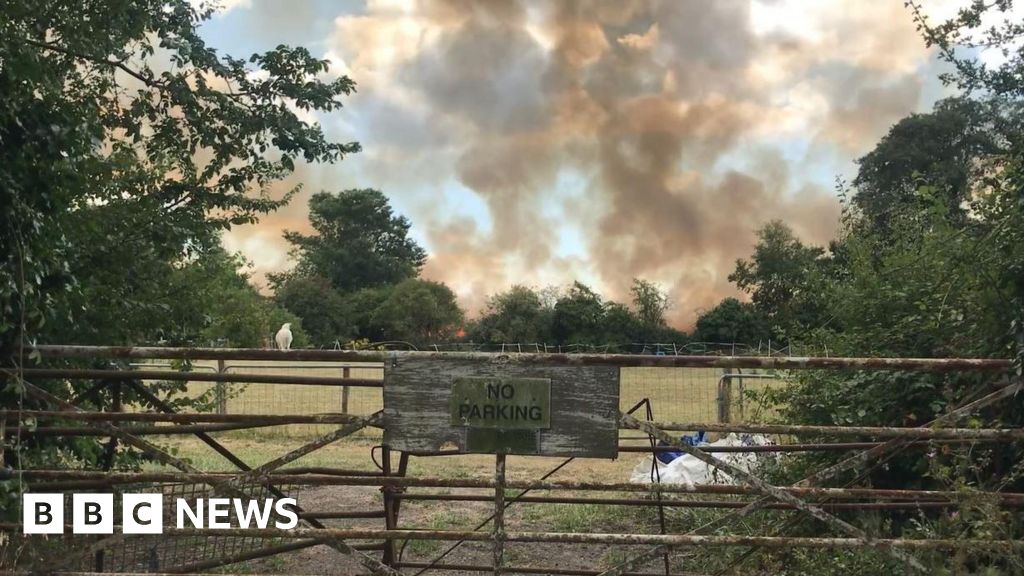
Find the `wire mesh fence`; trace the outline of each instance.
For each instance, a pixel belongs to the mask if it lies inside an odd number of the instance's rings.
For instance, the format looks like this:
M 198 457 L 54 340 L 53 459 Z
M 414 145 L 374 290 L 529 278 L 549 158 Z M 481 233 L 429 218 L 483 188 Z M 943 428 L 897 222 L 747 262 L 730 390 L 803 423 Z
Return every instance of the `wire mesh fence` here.
M 662 421 L 693 422 L 760 422 L 774 414 L 774 407 L 767 405 L 761 393 L 769 387 L 784 385 L 784 375 L 775 371 L 753 370 L 729 370 L 718 368 L 628 367 L 620 370 L 620 408 L 626 410 L 643 400 L 649 400 L 655 417 Z M 188 395 L 212 394 L 218 386 L 222 399 L 215 410 L 229 414 L 299 414 L 344 413 L 366 417 L 383 408 L 382 388 L 334 385 L 328 386 L 234 382 L 188 382 Z M 241 376 L 307 376 L 382 381 L 384 368 L 381 363 L 244 361 L 231 362 L 201 361 L 193 364 L 192 370 L 205 373 L 218 372 Z M 268 435 L 288 437 L 311 437 L 331 432 L 331 426 L 290 425 L 246 432 L 251 435 Z M 366 430 L 356 437 L 379 436 L 378 431 Z M 164 364 L 135 364 L 139 368 L 147 369 Z

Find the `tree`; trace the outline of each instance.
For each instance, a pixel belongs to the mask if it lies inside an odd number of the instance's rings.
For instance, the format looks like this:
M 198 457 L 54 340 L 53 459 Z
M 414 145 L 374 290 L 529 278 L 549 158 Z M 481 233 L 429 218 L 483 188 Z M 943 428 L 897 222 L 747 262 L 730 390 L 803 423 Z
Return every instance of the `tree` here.
M 952 65 L 951 70 L 939 76 L 945 84 L 954 85 L 988 105 L 993 124 L 1011 126 L 1005 152 L 988 159 L 987 176 L 984 186 L 990 229 L 982 238 L 988 247 L 1004 255 L 1017 254 L 1024 233 L 1012 224 L 1019 224 L 1024 205 L 1020 198 L 1021 171 L 1024 154 L 1024 139 L 1020 128 L 1024 101 L 1024 48 L 1019 41 L 1024 35 L 1024 24 L 1011 13 L 1015 8 L 1013 0 L 1003 0 L 994 2 L 973 2 L 962 8 L 952 17 L 935 25 L 928 21 L 917 1 L 908 2 L 916 23 L 928 46 L 937 48 L 941 59 Z M 1004 290 L 1003 301 L 1012 303 L 1012 313 L 1003 318 L 1009 320 L 1018 374 L 1024 372 L 1024 279 L 1024 266 L 1019 261 L 1007 260 L 991 280 Z M 979 56 L 985 51 L 999 54 L 996 59 L 984 59 Z
M 939 75 L 944 84 L 956 86 L 966 94 L 983 94 L 982 99 L 990 95 L 1019 102 L 1024 95 L 1024 53 L 1018 41 L 1024 34 L 1024 24 L 1012 14 L 1014 0 L 999 0 L 992 2 L 971 2 L 960 9 L 952 17 L 936 24 L 928 20 L 919 2 L 912 0 L 907 2 L 913 13 L 913 17 L 929 48 L 937 48 L 941 59 L 952 65 L 950 70 Z M 1002 58 L 983 59 L 978 56 L 982 50 L 1000 51 Z
M 742 290 L 751 294 L 753 304 L 781 331 L 793 334 L 818 324 L 821 318 L 820 306 L 818 300 L 818 287 L 821 280 L 821 262 L 824 252 L 820 247 L 806 246 L 795 236 L 790 228 L 780 221 L 771 221 L 758 231 L 758 242 L 750 260 L 738 259 L 734 272 L 727 277 Z
M 472 326 L 469 332 L 469 339 L 476 341 L 494 343 L 527 343 L 546 342 L 549 337 L 552 311 L 543 305 L 539 294 L 535 290 L 517 284 L 505 292 L 494 295 L 489 298 L 487 305 L 481 316 Z
M 1018 40 L 1024 29 L 1018 18 L 992 24 L 991 17 L 1011 7 L 1012 2 L 970 2 L 949 21 L 933 26 L 924 19 L 915 1 L 910 3 L 924 36 L 953 66 L 944 79 L 966 90 L 973 102 L 963 105 L 983 116 L 964 125 L 997 126 L 998 147 L 965 146 L 964 135 L 942 135 L 949 125 L 939 126 L 934 137 L 953 138 L 955 146 L 917 141 L 921 134 L 908 131 L 901 151 L 894 140 L 884 140 L 868 157 L 878 170 L 866 174 L 871 183 L 882 172 L 893 189 L 879 188 L 879 209 L 894 226 L 865 225 L 856 212 L 843 218 L 843 281 L 821 284 L 821 298 L 833 323 L 812 335 L 836 355 L 931 357 L 993 357 L 1014 359 L 1014 374 L 827 373 L 801 375 L 773 394 L 787 421 L 814 424 L 918 426 L 1020 376 L 1024 362 L 1024 149 L 1016 131 L 1001 128 L 1020 124 L 1019 108 L 1024 92 L 1024 56 Z M 879 487 L 990 490 L 1020 490 L 1024 485 L 1020 471 L 1022 451 L 1019 446 L 948 447 L 925 456 L 913 452 L 870 471 L 869 484 Z M 947 522 L 925 523 L 926 529 L 942 536 L 981 537 L 997 531 L 1019 538 L 1020 528 L 1000 519 L 982 523 L 976 519 L 988 515 L 977 507 L 965 506 Z M 1014 401 L 997 403 L 973 413 L 964 423 L 995 422 L 1004 427 L 1024 424 L 1024 405 Z M 1018 561 L 967 552 L 942 567 L 946 572 L 1000 571 Z M 909 130 L 949 120 L 945 102 L 929 118 L 913 117 L 901 125 Z M 977 57 L 979 49 L 1002 52 L 994 68 Z
M 600 296 L 587 286 L 579 282 L 574 282 L 568 293 L 557 300 L 554 307 L 552 325 L 552 334 L 558 344 L 592 344 L 603 343 L 604 329 L 604 304 Z
M 393 290 L 393 286 L 382 286 L 373 288 L 365 288 L 349 294 L 342 294 L 346 309 L 351 318 L 351 322 L 354 327 L 355 337 L 372 341 L 379 341 L 395 339 L 395 337 L 385 332 L 383 327 L 375 322 L 374 315 L 379 306 L 389 298 Z
M 219 230 L 251 221 L 285 203 L 291 194 L 275 199 L 266 194 L 267 185 L 293 171 L 295 161 L 331 162 L 358 150 L 358 145 L 327 142 L 319 126 L 301 121 L 295 110 L 334 111 L 355 84 L 345 76 L 328 81 L 318 78 L 329 66 L 302 48 L 280 47 L 244 60 L 216 54 L 200 37 L 196 28 L 213 14 L 211 8 L 196 9 L 188 0 L 152 0 L 132 3 L 7 2 L 0 23 L 0 144 L 0 259 L 0 309 L 4 309 L 0 348 L 6 361 L 21 337 L 45 338 L 47 333 L 68 334 L 67 327 L 80 325 L 81 306 L 107 311 L 93 316 L 120 336 L 136 335 L 138 331 L 121 329 L 126 320 L 143 316 L 149 304 L 134 298 L 133 289 L 164 265 L 187 258 L 192 251 L 214 244 Z M 77 288 L 102 291 L 107 290 L 103 298 L 83 298 Z
M 165 304 L 164 313 L 156 313 L 151 324 L 159 328 L 158 337 L 166 341 L 208 346 L 263 347 L 275 330 L 285 322 L 291 322 L 297 348 L 306 344 L 306 337 L 300 320 L 257 291 L 251 283 L 250 264 L 239 254 L 231 254 L 218 245 L 195 255 L 188 261 L 173 268 L 162 282 L 154 282 L 148 285 L 153 300 Z M 150 339 L 158 334 L 149 333 Z
M 418 279 L 408 279 L 394 286 L 386 298 L 377 306 L 372 315 L 371 322 L 389 339 L 409 341 L 418 344 L 431 343 L 450 339 L 461 326 L 464 316 L 451 289 L 442 283 Z
M 913 114 L 899 121 L 873 150 L 858 160 L 859 169 L 854 182 L 855 192 L 851 202 L 861 213 L 866 223 L 886 235 L 894 226 L 892 219 L 897 215 L 914 215 L 917 211 L 902 208 L 922 207 L 928 202 L 918 194 L 920 187 L 927 185 L 944 204 L 950 220 L 962 226 L 967 214 L 962 205 L 971 198 L 971 186 L 984 171 L 982 159 L 1001 152 L 1005 138 L 996 133 L 998 123 L 993 122 L 988 103 L 962 98 L 951 98 L 938 102 L 931 113 Z
M 336 343 L 343 343 L 357 336 L 353 315 L 344 296 L 340 293 L 324 278 L 296 276 L 287 278 L 275 291 L 275 300 L 287 310 L 302 319 L 302 325 L 314 346 L 331 347 Z
M 762 342 L 767 342 L 771 337 L 768 319 L 752 304 L 741 302 L 735 298 L 726 298 L 713 308 L 700 314 L 696 322 L 696 330 L 694 336 L 698 341 L 718 343 L 739 343 L 755 346 Z
M 296 162 L 333 162 L 359 149 L 358 145 L 328 142 L 318 124 L 302 121 L 297 112 L 334 111 L 355 86 L 348 77 L 324 78 L 329 62 L 312 57 L 308 50 L 284 46 L 243 59 L 219 54 L 204 42 L 197 29 L 214 12 L 185 0 L 141 0 L 137 2 L 5 1 L 0 20 L 0 220 L 0 367 L 20 367 L 23 345 L 35 341 L 117 344 L 144 343 L 170 332 L 181 338 L 213 336 L 217 322 L 200 320 L 179 305 L 204 299 L 171 288 L 170 278 L 194 265 L 217 248 L 220 232 L 234 225 L 253 222 L 287 202 L 293 191 L 272 198 L 268 186 L 293 172 Z M 43 437 L 4 451 L 5 464 L 19 469 L 22 456 L 31 452 L 35 464 L 59 456 L 63 465 L 92 467 L 98 454 L 92 441 L 60 443 Z M 0 406 L 50 408 L 25 396 L 16 371 L 5 371 Z M 210 291 L 241 297 L 272 319 L 277 312 L 253 294 L 215 274 Z M 37 380 L 32 383 L 61 396 L 78 393 L 91 383 Z M 110 409 L 110 395 L 105 387 L 81 404 L 88 410 Z M 138 465 L 137 453 L 122 451 L 114 464 Z M 142 399 L 126 393 L 125 400 L 144 409 L 153 408 Z M 251 315 L 253 307 L 220 311 L 228 316 Z M 183 392 L 184 384 L 160 389 Z
M 668 296 L 654 283 L 641 279 L 634 278 L 631 289 L 632 299 L 638 318 L 643 325 L 654 327 L 664 326 L 666 322 L 664 316 L 669 306 Z
M 295 274 L 327 278 L 336 289 L 344 292 L 395 284 L 416 277 L 426 258 L 426 252 L 408 236 L 410 224 L 407 218 L 394 214 L 386 196 L 377 190 L 367 189 L 355 189 L 334 194 L 323 192 L 314 195 L 310 200 L 310 221 L 317 234 L 309 236 L 287 231 L 285 238 L 295 247 L 299 260 Z
M 616 345 L 620 351 L 625 351 L 631 349 L 629 345 L 635 342 L 651 342 L 659 338 L 649 338 L 645 331 L 652 329 L 658 330 L 658 326 L 652 327 L 643 324 L 634 312 L 625 305 L 617 302 L 605 302 L 602 318 L 602 334 L 600 338 L 589 343 Z

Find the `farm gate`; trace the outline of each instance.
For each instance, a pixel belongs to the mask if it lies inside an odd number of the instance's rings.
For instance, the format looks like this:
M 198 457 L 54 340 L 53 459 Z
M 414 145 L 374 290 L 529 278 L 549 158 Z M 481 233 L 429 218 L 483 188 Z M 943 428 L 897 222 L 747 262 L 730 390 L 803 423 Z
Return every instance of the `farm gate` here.
M 23 385 L 25 404 L 0 411 L 5 447 L 47 436 L 103 439 L 104 467 L 120 444 L 138 449 L 163 466 L 132 471 L 80 470 L 30 466 L 0 472 L 0 479 L 33 492 L 162 490 L 167 497 L 190 499 L 220 495 L 250 499 L 296 497 L 301 525 L 292 530 L 243 528 L 167 528 L 162 535 L 63 536 L 50 541 L 18 536 L 19 523 L 4 524 L 8 551 L 25 547 L 17 567 L 28 572 L 198 572 L 324 545 L 344 560 L 333 571 L 384 574 L 458 573 L 602 575 L 683 573 L 671 555 L 692 546 L 761 548 L 872 548 L 894 556 L 909 567 L 920 567 L 914 553 L 921 550 L 978 550 L 1024 553 L 1024 541 L 882 538 L 844 520 L 853 511 L 957 509 L 963 495 L 956 492 L 827 486 L 850 471 L 873 467 L 907 450 L 961 443 L 1021 443 L 1024 429 L 960 427 L 963 419 L 1019 393 L 1023 382 L 1009 376 L 1010 362 L 996 359 L 914 359 L 426 352 L 38 346 L 41 363 L 9 375 Z M 821 426 L 751 423 L 732 407 L 733 380 L 774 378 L 776 373 L 749 371 L 868 370 L 943 373 L 973 372 L 990 374 L 965 403 L 919 427 Z M 658 422 L 651 400 L 621 403 L 618 375 L 623 368 L 722 368 L 716 384 L 717 419 L 701 422 Z M 657 510 L 657 533 L 552 532 L 509 529 L 505 519 L 510 506 L 541 505 L 650 507 Z M 312 386 L 336 389 L 338 403 L 313 412 L 286 414 L 284 409 L 255 414 L 229 412 L 223 383 L 256 386 Z M 841 451 L 849 455 L 790 486 L 773 485 L 723 456 L 729 453 L 781 453 Z M 330 430 L 258 466 L 238 456 L 217 439 L 222 434 L 277 426 L 328 426 Z M 632 453 L 652 454 L 651 484 L 551 479 L 590 458 L 611 458 Z M 721 535 L 718 530 L 759 510 L 782 510 L 818 521 L 831 536 Z M 489 512 L 475 524 L 454 530 L 403 526 L 401 510 L 403 503 L 489 503 Z M 604 545 L 623 550 L 614 562 L 584 567 L 568 562 L 545 565 L 516 563 L 508 547 L 553 544 L 572 546 Z M 383 434 L 366 467 L 298 466 L 299 459 L 363 430 L 378 430 Z M 732 479 L 729 483 L 661 484 L 659 453 L 684 453 Z M 155 381 L 214 384 L 216 403 L 209 412 L 179 412 L 151 386 Z M 410 474 L 411 462 L 469 454 L 491 455 L 487 477 Z M 146 438 L 169 435 L 194 436 L 235 469 L 203 470 Z M 352 363 L 336 376 L 238 372 L 225 369 L 225 362 Z M 328 490 L 380 490 L 378 503 L 358 509 L 317 509 L 303 495 Z M 736 446 L 695 446 L 680 439 L 680 432 L 770 434 L 778 443 Z M 676 508 L 729 510 L 711 522 L 683 532 L 666 528 L 666 511 Z M 509 479 L 506 468 L 509 454 L 551 458 L 548 470 L 531 479 Z M 362 415 L 349 413 L 349 390 L 382 390 L 383 409 Z M 409 559 L 402 554 L 407 544 L 422 540 L 448 543 L 429 559 Z M 1024 493 L 973 493 L 1005 509 L 1024 508 Z M 452 562 L 458 547 L 489 548 L 489 562 Z M 353 377 L 349 368 L 380 362 L 384 377 Z M 113 401 L 101 411 L 90 403 L 90 395 L 109 388 Z M 178 361 L 218 362 L 217 369 L 180 371 Z M 77 391 L 67 401 L 52 393 L 53 384 Z M 77 367 L 98 358 L 113 363 L 105 369 Z

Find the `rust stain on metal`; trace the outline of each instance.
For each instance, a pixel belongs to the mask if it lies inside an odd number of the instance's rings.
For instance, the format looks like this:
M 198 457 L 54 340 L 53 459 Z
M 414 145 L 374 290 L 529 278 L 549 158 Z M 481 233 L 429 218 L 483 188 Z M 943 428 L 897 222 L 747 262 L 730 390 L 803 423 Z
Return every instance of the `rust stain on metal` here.
M 379 379 L 321 377 L 317 376 L 275 375 L 217 372 L 209 373 L 162 370 L 107 370 L 26 368 L 21 371 L 25 378 L 56 378 L 110 380 L 152 380 L 241 383 L 254 384 L 281 384 L 342 387 L 347 386 L 358 387 L 383 388 L 383 382 Z

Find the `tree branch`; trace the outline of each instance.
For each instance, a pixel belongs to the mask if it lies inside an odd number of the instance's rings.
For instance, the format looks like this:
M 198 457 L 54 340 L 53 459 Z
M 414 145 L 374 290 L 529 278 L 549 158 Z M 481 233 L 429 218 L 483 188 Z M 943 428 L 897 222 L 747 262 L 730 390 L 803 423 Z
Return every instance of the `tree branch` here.
M 28 39 L 22 39 L 23 43 L 89 61 L 98 64 L 113 67 L 121 70 L 152 88 L 160 88 L 165 87 L 163 83 L 145 75 L 129 67 L 122 61 L 103 58 L 72 50 L 62 46 Z

